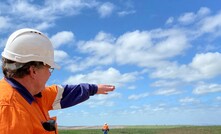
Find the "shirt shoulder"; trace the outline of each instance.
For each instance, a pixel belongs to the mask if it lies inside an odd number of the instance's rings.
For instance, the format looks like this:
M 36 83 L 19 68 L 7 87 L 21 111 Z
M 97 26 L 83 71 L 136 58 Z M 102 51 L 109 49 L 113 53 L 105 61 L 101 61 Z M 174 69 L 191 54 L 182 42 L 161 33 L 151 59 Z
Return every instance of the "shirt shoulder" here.
M 0 97 L 0 105 L 10 105 L 12 101 L 12 99 L 15 93 L 15 90 L 9 85 L 11 84 L 9 84 L 3 79 L 1 79 L 0 82 L 0 94 L 1 92 Z

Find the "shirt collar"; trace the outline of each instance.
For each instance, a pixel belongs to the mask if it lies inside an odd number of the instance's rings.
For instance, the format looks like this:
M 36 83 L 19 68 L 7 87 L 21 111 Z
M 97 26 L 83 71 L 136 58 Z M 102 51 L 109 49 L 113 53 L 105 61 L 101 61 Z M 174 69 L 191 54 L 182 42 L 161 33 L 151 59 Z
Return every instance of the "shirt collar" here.
M 18 91 L 23 98 L 25 98 L 25 99 L 30 105 L 35 99 L 34 98 L 26 88 L 18 82 L 12 78 L 6 78 L 6 81 L 14 88 Z

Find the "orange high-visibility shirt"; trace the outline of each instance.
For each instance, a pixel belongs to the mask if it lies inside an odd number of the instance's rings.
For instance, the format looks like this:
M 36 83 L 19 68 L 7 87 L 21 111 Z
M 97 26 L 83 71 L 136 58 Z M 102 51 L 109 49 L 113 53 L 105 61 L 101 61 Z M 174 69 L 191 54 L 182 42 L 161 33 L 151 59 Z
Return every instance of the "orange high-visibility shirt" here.
M 103 130 L 108 130 L 109 128 L 107 124 L 106 123 L 103 127 Z
M 19 94 L 17 90 L 13 89 L 10 84 L 8 84 L 4 79 L 0 81 L 0 130 L 0 134 L 55 134 L 58 132 L 52 131 L 46 131 L 42 126 L 42 122 L 44 122 L 50 119 L 48 111 L 53 108 L 47 106 L 52 106 L 52 102 L 53 103 L 57 93 L 57 89 L 56 86 L 52 86 L 46 89 L 41 93 L 44 94 L 48 94 L 45 96 L 51 96 L 46 98 L 44 97 L 35 100 L 30 104 Z M 41 95 L 44 96 L 46 95 Z
M 13 79 L 9 79 L 3 78 L 5 79 L 0 80 L 0 134 L 57 134 L 57 128 L 56 131 L 48 131 L 43 128 L 42 123 L 47 121 L 51 119 L 48 111 L 51 110 L 65 108 L 75 105 L 84 101 L 88 99 L 92 95 L 96 94 L 98 89 L 97 85 L 84 83 L 76 85 L 66 85 L 62 86 L 58 85 L 54 85 L 47 87 L 37 96 L 32 96 L 25 87 Z M 52 120 L 57 120 L 54 116 Z

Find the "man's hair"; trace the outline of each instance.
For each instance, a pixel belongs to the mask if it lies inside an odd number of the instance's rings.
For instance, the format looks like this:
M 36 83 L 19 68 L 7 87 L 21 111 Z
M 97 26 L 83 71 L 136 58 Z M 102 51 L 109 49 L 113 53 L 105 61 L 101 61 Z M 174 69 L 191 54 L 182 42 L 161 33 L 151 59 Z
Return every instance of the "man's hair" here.
M 2 58 L 2 69 L 3 73 L 6 78 L 14 78 L 12 77 L 18 78 L 22 78 L 30 73 L 29 67 L 30 68 L 32 66 L 39 68 L 40 68 L 45 64 L 42 62 L 32 61 L 25 63 L 20 63 L 7 59 L 3 57 Z M 15 67 L 17 65 L 20 66 L 19 68 L 11 69 L 7 66 L 10 64 L 14 64 Z

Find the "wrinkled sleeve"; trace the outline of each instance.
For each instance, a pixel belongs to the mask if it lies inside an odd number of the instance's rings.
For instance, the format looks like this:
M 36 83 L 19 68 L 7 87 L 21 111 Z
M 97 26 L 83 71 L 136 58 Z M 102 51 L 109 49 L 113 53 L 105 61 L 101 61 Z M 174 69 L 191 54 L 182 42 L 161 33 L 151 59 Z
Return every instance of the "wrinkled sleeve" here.
M 53 105 L 53 109 L 58 109 L 70 107 L 80 103 L 88 99 L 89 99 L 89 97 L 97 93 L 98 88 L 97 85 L 93 84 L 89 84 L 83 83 L 82 84 L 74 85 L 63 85 L 57 86 L 57 95 L 55 100 L 54 101 Z

